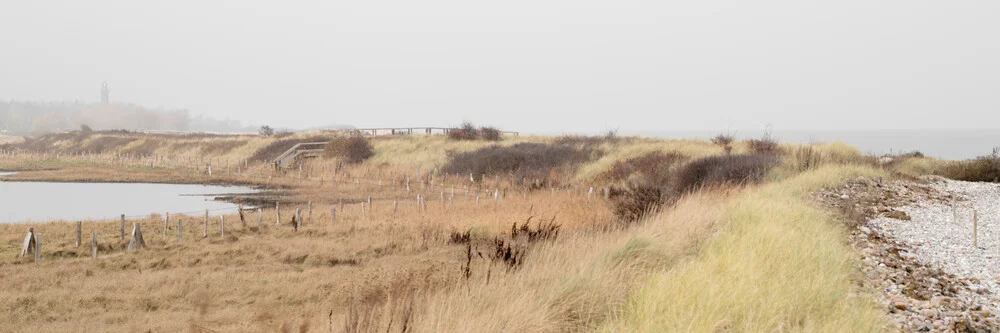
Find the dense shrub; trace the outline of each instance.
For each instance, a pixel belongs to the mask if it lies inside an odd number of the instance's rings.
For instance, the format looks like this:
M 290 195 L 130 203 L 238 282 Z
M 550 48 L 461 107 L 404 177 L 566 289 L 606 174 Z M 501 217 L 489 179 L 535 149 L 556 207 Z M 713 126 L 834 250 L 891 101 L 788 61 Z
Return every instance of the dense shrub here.
M 662 187 L 645 185 L 633 185 L 628 188 L 623 193 L 613 196 L 612 207 L 613 212 L 620 222 L 625 223 L 634 222 L 640 220 L 649 214 L 656 212 L 667 200 L 665 191 Z
M 473 124 L 468 122 L 464 122 L 460 127 L 449 130 L 447 134 L 450 139 L 455 140 L 475 140 L 479 138 L 479 133 Z
M 946 165 L 941 172 L 941 175 L 956 180 L 986 182 L 996 182 L 1000 181 L 1000 147 L 996 147 L 993 151 L 991 155 L 982 156 L 971 160 L 953 162 Z
M 629 180 L 635 180 L 639 183 L 654 186 L 662 186 L 667 184 L 673 168 L 680 163 L 685 161 L 689 158 L 682 154 L 675 152 L 661 152 L 657 151 L 629 159 L 615 162 L 610 169 L 603 174 L 600 178 L 610 182 L 619 182 Z
M 707 186 L 731 184 L 739 185 L 758 181 L 762 179 L 770 169 L 777 166 L 780 162 L 777 156 L 766 154 L 741 154 L 735 155 L 710 156 L 693 161 L 679 168 L 672 176 L 668 185 L 670 194 L 679 195 Z
M 492 127 L 481 127 L 478 132 L 480 138 L 487 141 L 499 141 L 502 139 L 500 130 L 496 128 Z
M 471 173 L 476 179 L 480 179 L 485 175 L 511 174 L 519 178 L 550 180 L 554 174 L 575 166 L 589 159 L 591 153 L 572 147 L 555 144 L 527 143 L 520 143 L 510 146 L 502 146 L 496 145 L 468 152 L 450 154 L 448 162 L 441 168 L 443 172 L 465 176 Z
M 330 141 L 326 148 L 326 156 L 339 158 L 348 163 L 360 163 L 375 155 L 374 148 L 367 138 L 360 136 L 351 136 L 349 137 L 336 137 Z

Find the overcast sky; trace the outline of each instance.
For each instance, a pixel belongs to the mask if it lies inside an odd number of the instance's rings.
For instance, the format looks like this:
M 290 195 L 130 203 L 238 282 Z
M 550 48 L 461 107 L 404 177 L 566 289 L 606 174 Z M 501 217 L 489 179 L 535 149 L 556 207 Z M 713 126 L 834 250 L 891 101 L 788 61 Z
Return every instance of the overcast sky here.
M 195 114 L 289 127 L 308 127 L 334 123 L 362 126 L 444 126 L 467 120 L 514 130 L 541 132 L 594 132 L 616 127 L 622 131 L 760 129 L 768 125 L 785 130 L 968 128 L 1000 128 L 1000 1 L 884 1 L 862 0 L 819 1 L 510 0 L 502 1 L 460 0 L 318 1 L 47 1 L 0 2 L 0 99 L 43 101 L 98 101 L 101 81 L 109 82 L 112 101 L 170 108 L 188 108 Z

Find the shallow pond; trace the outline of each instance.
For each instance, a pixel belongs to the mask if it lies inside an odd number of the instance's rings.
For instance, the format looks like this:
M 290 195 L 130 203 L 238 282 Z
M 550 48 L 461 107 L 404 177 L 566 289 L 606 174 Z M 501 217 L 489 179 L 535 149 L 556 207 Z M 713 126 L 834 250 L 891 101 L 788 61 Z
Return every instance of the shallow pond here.
M 60 220 L 71 221 L 83 220 L 116 219 L 123 213 L 128 217 L 145 217 L 153 213 L 178 213 L 201 214 L 208 209 L 212 215 L 235 212 L 237 206 L 231 203 L 213 200 L 218 195 L 253 193 L 258 191 L 248 187 L 212 186 L 177 184 L 117 183 L 69 183 L 47 182 L 8 182 L 0 180 L 0 223 L 37 222 Z M 12 173 L 0 173 L 1 178 Z

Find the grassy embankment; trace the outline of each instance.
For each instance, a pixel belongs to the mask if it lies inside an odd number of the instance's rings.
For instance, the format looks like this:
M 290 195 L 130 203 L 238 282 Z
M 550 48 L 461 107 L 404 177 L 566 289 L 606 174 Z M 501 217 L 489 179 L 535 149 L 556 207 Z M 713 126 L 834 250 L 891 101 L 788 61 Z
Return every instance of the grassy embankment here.
M 667 209 L 627 228 L 608 227 L 613 219 L 607 202 L 599 198 L 588 199 L 582 191 L 533 191 L 525 197 L 510 195 L 498 206 L 495 201 L 456 200 L 454 206 L 436 201 L 438 191 L 418 188 L 414 175 L 413 192 L 364 184 L 366 174 L 398 179 L 448 165 L 449 153 L 475 151 L 491 143 L 446 141 L 442 138 L 395 138 L 375 141 L 376 155 L 363 165 L 337 169 L 337 175 L 358 175 L 362 184 L 332 185 L 307 180 L 333 177 L 333 160 L 315 160 L 303 167 L 306 177 L 287 176 L 301 198 L 316 201 L 314 216 L 296 233 L 288 224 L 291 208 L 283 209 L 283 226 L 274 225 L 274 210 L 264 210 L 264 231 L 255 231 L 256 213 L 249 214 L 249 228 L 243 228 L 235 215 L 227 216 L 227 238 L 219 237 L 218 219 L 212 219 L 208 238 L 202 238 L 202 216 L 184 217 L 184 243 L 176 245 L 176 228 L 162 236 L 162 220 L 155 215 L 141 221 L 150 248 L 126 254 L 117 238 L 117 221 L 85 222 L 84 231 L 99 229 L 102 247 L 99 260 L 89 260 L 89 247 L 75 248 L 72 223 L 34 224 L 42 232 L 45 260 L 39 265 L 24 259 L 12 260 L 27 224 L 3 225 L 0 234 L 5 235 L 0 274 L 8 329 L 35 327 L 46 331 L 87 330 L 175 330 L 267 331 L 291 329 L 319 331 L 395 331 L 404 326 L 414 331 L 719 331 L 871 331 L 885 327 L 871 296 L 851 283 L 854 266 L 843 228 L 832 217 L 807 203 L 806 192 L 856 176 L 885 176 L 870 166 L 842 166 L 861 159 L 856 151 L 841 145 L 817 145 L 807 154 L 791 146 L 765 185 L 704 190 L 683 197 Z M 568 143 L 586 150 L 590 159 L 557 175 L 562 184 L 598 183 L 614 164 L 656 151 L 681 153 L 690 158 L 721 154 L 724 150 L 707 142 L 646 139 L 576 140 Z M 537 241 L 509 235 L 511 223 L 524 221 L 535 215 L 532 225 L 554 218 L 563 226 L 557 238 Z M 358 205 L 348 205 L 331 224 L 327 206 L 348 195 L 354 203 L 371 193 L 376 196 L 374 208 L 363 218 Z M 526 252 L 520 264 L 491 259 L 498 238 Z M 413 196 L 417 191 L 430 198 L 426 214 L 411 201 L 402 202 L 396 216 L 392 216 L 391 199 Z M 517 187 L 515 177 L 484 178 L 482 188 Z M 556 138 L 521 137 L 500 143 L 556 143 Z M 436 174 L 437 183 L 461 183 L 467 176 Z M 471 242 L 453 236 L 470 229 Z M 229 155 L 238 160 L 252 154 Z M 741 143 L 734 150 L 747 151 Z

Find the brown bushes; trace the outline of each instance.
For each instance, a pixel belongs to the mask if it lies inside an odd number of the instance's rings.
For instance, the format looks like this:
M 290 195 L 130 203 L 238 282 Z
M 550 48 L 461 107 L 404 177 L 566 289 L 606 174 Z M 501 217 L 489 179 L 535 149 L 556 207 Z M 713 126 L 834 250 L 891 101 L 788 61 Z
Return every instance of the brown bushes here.
M 627 223 L 639 220 L 658 209 L 664 204 L 669 203 L 685 194 L 707 186 L 740 185 L 762 180 L 768 171 L 780 163 L 778 156 L 767 154 L 742 154 L 713 156 L 697 159 L 677 168 L 666 177 L 651 178 L 646 182 L 630 184 L 626 189 L 613 191 L 612 211 L 621 222 Z
M 672 194 L 683 194 L 702 187 L 720 185 L 741 185 L 762 180 L 768 171 L 780 163 L 776 156 L 763 154 L 743 154 L 739 155 L 710 156 L 693 161 L 682 167 L 674 174 L 668 186 Z
M 624 193 L 615 196 L 612 202 L 612 210 L 616 218 L 621 222 L 626 223 L 638 221 L 659 209 L 666 202 L 666 197 L 663 188 L 655 186 L 643 185 L 634 185 L 626 189 Z
M 653 152 L 626 160 L 615 162 L 610 169 L 601 175 L 600 178 L 612 182 L 617 182 L 629 180 L 631 178 L 638 178 L 637 183 L 650 184 L 666 184 L 674 167 L 680 163 L 685 161 L 689 158 L 682 154 L 674 152 Z
M 330 141 L 326 148 L 326 155 L 330 157 L 337 157 L 349 163 L 360 163 L 375 155 L 374 148 L 367 138 L 360 136 L 351 136 L 349 137 L 337 137 Z
M 449 155 L 449 160 L 442 168 L 442 172 L 466 176 L 472 174 L 474 178 L 480 179 L 485 175 L 510 174 L 519 179 L 524 178 L 550 180 L 553 172 L 574 167 L 590 158 L 589 152 L 567 146 L 555 144 L 527 143 L 521 143 L 505 147 L 497 145 L 484 148 L 478 150 Z
M 460 127 L 451 129 L 447 133 L 448 137 L 453 140 L 476 140 L 480 139 L 488 141 L 500 141 L 502 138 L 502 134 L 499 129 L 492 127 L 481 127 L 477 129 L 471 122 L 464 122 Z
M 747 147 L 751 152 L 759 154 L 777 154 L 781 152 L 778 142 L 771 137 L 770 132 L 766 132 L 761 138 L 757 139 L 748 139 L 744 141 Z
M 982 156 L 971 160 L 950 162 L 946 165 L 941 172 L 942 176 L 952 179 L 965 181 L 986 182 L 1000 182 L 1000 147 L 996 147 L 990 155 Z
M 488 141 L 501 141 L 501 133 L 499 129 L 492 127 L 481 127 L 479 130 L 479 134 L 482 139 Z
M 732 136 L 720 134 L 712 138 L 711 141 L 714 144 L 719 146 L 723 148 L 726 153 L 727 154 L 731 153 L 732 149 L 733 149 L 732 144 L 735 140 Z

